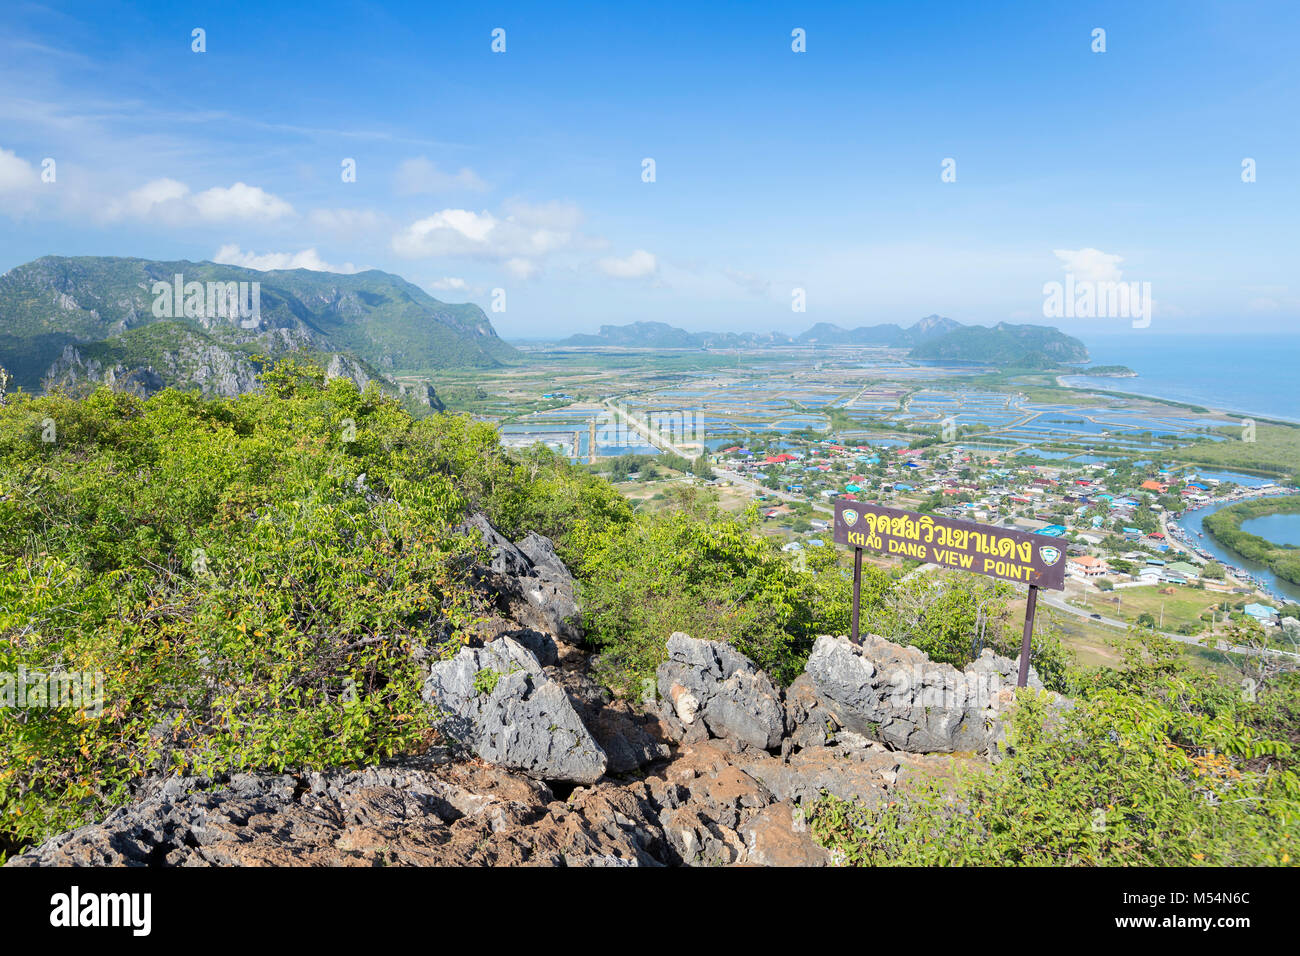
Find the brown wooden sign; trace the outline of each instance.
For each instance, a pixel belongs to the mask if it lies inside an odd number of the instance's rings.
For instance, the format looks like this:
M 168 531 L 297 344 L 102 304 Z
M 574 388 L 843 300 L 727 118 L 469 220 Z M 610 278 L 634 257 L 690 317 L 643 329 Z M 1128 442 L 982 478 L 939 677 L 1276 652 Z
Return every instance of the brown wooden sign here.
M 864 549 L 1028 584 L 1028 593 L 1019 664 L 1017 687 L 1026 687 L 1030 663 L 1031 643 L 1039 588 L 1063 590 L 1066 557 L 1057 538 L 853 501 L 836 501 L 834 509 L 834 542 L 854 547 L 853 595 L 851 617 L 851 638 L 855 644 L 859 639 L 861 562 Z
M 834 509 L 834 539 L 836 543 L 1055 590 L 1064 590 L 1066 556 L 1060 539 L 995 526 L 906 511 L 854 501 L 836 501 Z

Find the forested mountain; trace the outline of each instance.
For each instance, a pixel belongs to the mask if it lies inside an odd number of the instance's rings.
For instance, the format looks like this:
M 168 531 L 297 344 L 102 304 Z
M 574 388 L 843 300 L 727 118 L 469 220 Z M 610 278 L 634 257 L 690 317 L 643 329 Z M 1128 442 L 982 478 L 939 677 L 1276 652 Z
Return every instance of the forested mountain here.
M 1051 327 L 1000 323 L 994 327 L 964 326 L 922 343 L 912 349 L 910 356 L 915 359 L 962 361 L 1023 368 L 1042 368 L 1088 361 L 1089 355 L 1086 346 L 1079 340 Z
M 0 362 L 26 390 L 85 381 L 111 381 L 147 393 L 168 385 L 219 395 L 235 395 L 253 387 L 260 357 L 303 357 L 361 384 L 399 370 L 498 365 L 518 354 L 498 337 L 486 315 L 475 304 L 444 304 L 398 276 L 374 270 L 353 275 L 303 270 L 261 271 L 209 262 L 165 262 L 134 258 L 48 256 L 0 275 Z M 238 283 L 232 293 L 241 309 L 225 309 L 222 283 Z

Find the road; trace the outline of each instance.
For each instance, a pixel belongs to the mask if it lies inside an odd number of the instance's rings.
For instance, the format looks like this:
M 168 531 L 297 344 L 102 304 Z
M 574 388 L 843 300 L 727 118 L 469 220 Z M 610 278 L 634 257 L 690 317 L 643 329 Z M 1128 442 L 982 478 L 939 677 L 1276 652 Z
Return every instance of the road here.
M 1092 622 L 1127 631 L 1131 624 L 1121 620 L 1104 616 L 1094 617 L 1092 612 L 1071 605 L 1066 602 L 1062 593 L 1053 591 L 1040 591 L 1040 599 L 1053 608 Z M 1280 650 L 1251 648 L 1219 641 L 1214 649 L 1251 656 L 1266 655 L 1276 657 L 1284 657 L 1300 660 L 1300 655 Z M 1154 632 L 1170 640 L 1190 645 L 1206 647 L 1207 645 L 1198 637 L 1160 631 Z
M 665 437 L 660 430 L 654 429 L 628 411 L 625 407 L 617 406 L 610 400 L 606 400 L 602 403 L 610 410 L 615 413 L 615 420 L 621 416 L 629 427 L 646 439 L 653 446 L 691 460 L 698 456 L 702 452 L 703 446 L 701 442 L 701 451 L 689 451 L 683 446 L 675 444 Z
M 771 489 L 737 472 L 727 469 L 714 467 L 715 476 L 729 481 L 736 485 L 747 488 L 757 493 L 766 495 L 787 502 L 807 502 L 805 497 L 793 494 L 780 490 Z M 815 502 L 808 502 L 814 510 L 829 514 L 835 513 L 833 507 Z
M 650 428 L 648 424 L 610 400 L 606 400 L 603 404 L 612 411 L 623 417 L 629 427 L 635 431 L 656 447 L 692 460 L 700 452 L 694 452 L 674 443 L 665 437 L 660 431 Z M 807 498 L 780 490 L 771 489 L 733 470 L 715 467 L 714 472 L 716 476 L 757 493 L 773 497 L 785 502 L 805 502 Z M 810 501 L 812 509 L 828 514 L 833 514 L 833 507 Z

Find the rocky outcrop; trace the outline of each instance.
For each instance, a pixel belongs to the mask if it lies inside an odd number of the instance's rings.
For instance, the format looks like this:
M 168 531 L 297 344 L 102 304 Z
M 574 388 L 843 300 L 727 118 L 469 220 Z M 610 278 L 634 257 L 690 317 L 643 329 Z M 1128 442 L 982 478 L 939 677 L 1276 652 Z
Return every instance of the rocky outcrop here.
M 783 696 L 790 743 L 793 748 L 821 747 L 833 741 L 838 724 L 832 711 L 828 709 L 819 696 L 816 688 L 808 674 L 804 672 L 786 688 Z
M 532 564 L 518 547 L 492 525 L 487 516 L 481 513 L 475 513 L 454 529 L 456 532 L 470 536 L 477 535 L 487 552 L 488 568 L 497 574 L 518 576 L 532 574 Z
M 613 775 L 628 774 L 648 765 L 670 759 L 672 755 L 668 734 L 657 715 L 630 701 L 614 699 L 611 693 L 580 667 L 555 666 L 546 668 L 547 674 L 564 688 L 577 713 L 607 757 L 607 773 Z
M 217 345 L 195 343 L 186 345 L 164 357 L 168 361 L 170 374 L 174 380 L 182 384 L 193 383 L 204 395 L 211 396 L 231 397 L 255 390 L 257 386 L 257 369 L 245 358 Z
M 626 701 L 618 701 L 588 673 L 591 662 L 580 640 L 579 612 L 574 597 L 575 582 L 549 539 L 533 532 L 514 544 L 482 515 L 477 513 L 457 529 L 483 543 L 487 564 L 480 570 L 479 585 L 491 613 L 480 622 L 478 634 L 489 647 L 506 637 L 527 648 L 541 665 L 546 678 L 562 687 L 580 720 L 607 758 L 606 773 L 627 774 L 670 756 L 668 740 L 655 715 Z
M 170 384 L 185 389 L 196 389 L 206 397 L 232 397 L 258 389 L 258 369 L 243 352 L 214 342 L 190 330 L 175 330 L 166 344 L 150 351 L 148 360 L 133 359 L 108 363 L 72 345 L 65 346 L 61 354 L 49 367 L 42 380 L 42 388 L 48 391 L 56 388 L 73 392 L 102 385 L 146 398 Z M 326 379 L 348 378 L 362 391 L 373 381 L 385 392 L 396 393 L 398 387 L 386 379 L 373 377 L 359 360 L 346 354 L 335 353 L 330 359 L 325 372 Z M 312 348 L 311 338 L 280 329 L 265 333 L 263 337 L 273 345 L 267 352 L 279 355 Z
M 98 359 L 84 357 L 76 347 L 67 345 L 58 359 L 51 365 L 42 381 L 42 388 L 46 391 L 62 390 L 75 393 L 82 384 L 92 387 L 103 384 L 113 389 L 142 397 L 148 397 L 166 386 L 161 375 L 151 366 L 129 367 L 121 363 L 107 365 Z
M 668 660 L 657 669 L 658 692 L 671 706 L 671 715 L 686 729 L 682 736 L 697 739 L 701 736 L 724 738 L 745 746 L 768 749 L 780 746 L 785 732 L 785 715 L 779 694 L 768 677 L 744 656 L 725 643 L 693 639 L 684 633 L 673 633 L 667 643 Z
M 423 382 L 411 383 L 413 384 L 399 383 L 398 386 L 400 395 L 405 398 L 409 398 L 418 406 L 429 409 L 434 412 L 440 412 L 445 411 L 446 406 L 438 395 L 433 385 Z
M 556 554 L 553 543 L 543 536 L 531 533 L 517 545 L 509 541 L 481 514 L 475 514 L 456 529 L 460 532 L 480 539 L 487 552 L 489 574 L 479 578 L 483 592 L 490 597 L 500 613 L 522 624 L 554 635 L 571 643 L 581 640 L 580 616 L 572 575 Z
M 445 757 L 428 767 L 380 767 L 354 772 L 296 775 L 244 774 L 218 781 L 171 777 L 100 822 L 65 833 L 9 861 L 9 866 L 392 866 L 538 865 L 597 866 L 663 865 L 673 858 L 646 794 L 607 785 L 590 790 L 578 789 L 563 803 L 542 783 L 496 768 L 448 761 Z
M 607 693 L 576 668 L 539 665 L 532 653 L 511 638 L 502 637 L 431 669 L 438 701 L 479 691 L 462 702 L 461 720 L 496 728 L 497 738 L 476 752 L 500 766 L 438 748 L 416 762 L 325 774 L 245 774 L 214 781 L 191 778 L 157 778 L 144 787 L 133 802 L 96 824 L 63 834 L 12 860 L 10 865 L 567 865 L 600 866 L 750 864 L 772 866 L 819 866 L 834 862 L 804 823 L 807 810 L 825 793 L 875 806 L 887 801 L 911 777 L 938 779 L 951 772 L 952 757 L 894 751 L 828 720 L 829 731 L 807 745 L 775 752 L 709 736 L 669 749 L 662 740 L 663 725 L 629 702 L 611 702 Z M 614 738 L 633 751 L 624 766 L 642 769 L 638 779 L 619 781 L 605 777 L 558 800 L 539 767 L 547 760 L 568 758 L 566 747 L 550 754 L 539 730 L 561 739 L 548 722 L 559 711 L 571 731 L 575 712 L 604 750 Z M 739 674 L 760 687 L 757 669 L 732 648 L 677 639 L 677 662 L 698 661 L 697 677 L 725 685 Z M 539 687 L 551 687 L 546 707 L 528 708 Z M 702 686 L 700 696 L 710 702 L 720 695 Z M 611 750 L 607 772 L 619 773 Z M 808 714 L 824 705 L 808 698 Z M 597 775 L 598 764 L 588 764 L 584 775 Z
M 873 805 L 889 800 L 899 783 L 913 777 L 933 777 L 952 758 L 903 754 L 869 743 L 838 744 L 784 756 L 752 748 L 736 753 L 727 741 L 711 739 L 681 746 L 674 759 L 646 777 L 644 783 L 676 862 L 689 865 L 748 863 L 762 865 L 822 865 L 830 860 L 803 823 L 807 811 L 825 792 Z
M 531 574 L 543 580 L 559 585 L 567 586 L 572 592 L 574 581 L 571 573 L 558 555 L 551 539 L 534 532 L 530 532 L 516 544 L 518 549 L 531 563 Z
M 961 672 L 951 665 L 933 662 L 921 651 L 869 635 L 857 646 L 844 637 L 818 637 L 805 671 L 820 703 L 842 728 L 911 752 L 985 751 L 1001 737 L 1004 712 L 1014 701 L 1017 662 L 993 655 L 987 648 L 978 660 Z M 1044 687 L 1031 667 L 1029 686 L 1040 690 Z
M 335 353 L 331 357 L 325 372 L 326 380 L 341 378 L 348 378 L 363 392 L 372 379 L 360 361 L 351 356 Z
M 138 792 L 134 801 L 99 822 L 64 833 L 8 861 L 10 866 L 392 866 L 544 866 L 769 865 L 825 865 L 830 859 L 804 825 L 805 808 L 819 795 L 803 785 L 789 786 L 807 770 L 802 762 L 753 749 L 737 754 L 719 740 L 687 745 L 640 780 L 577 787 L 563 800 L 547 785 L 526 775 L 435 749 L 419 760 L 355 771 L 296 774 L 248 773 L 213 780 L 189 777 L 155 778 Z M 817 784 L 846 799 L 886 800 L 906 774 L 930 774 L 938 758 L 892 753 L 879 746 L 856 749 L 839 744 L 816 751 Z
M 561 686 L 547 677 L 534 654 L 513 639 L 503 636 L 481 648 L 464 648 L 454 659 L 433 665 L 425 685 L 423 698 L 445 716 L 439 726 L 446 735 L 474 750 L 483 760 L 545 780 L 592 783 L 604 775 L 608 763 L 606 755 L 583 724 Z

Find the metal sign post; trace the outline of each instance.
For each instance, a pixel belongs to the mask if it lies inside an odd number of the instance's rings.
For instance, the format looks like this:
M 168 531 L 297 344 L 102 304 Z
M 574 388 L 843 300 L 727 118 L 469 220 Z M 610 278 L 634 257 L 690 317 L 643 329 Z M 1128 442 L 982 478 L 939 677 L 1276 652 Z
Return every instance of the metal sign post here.
M 1038 585 L 1031 584 L 1028 589 L 1028 595 L 1017 682 L 1017 687 L 1025 687 L 1027 683 L 1031 644 L 1038 593 Z
M 1026 686 L 1038 592 L 1041 588 L 1064 590 L 1065 553 L 1056 539 L 1048 536 L 852 501 L 836 501 L 834 508 L 834 542 L 854 547 L 854 569 L 851 638 L 856 644 L 859 640 L 862 553 L 865 549 L 1029 585 L 1017 687 Z
M 861 574 L 862 564 L 862 548 L 854 548 L 854 563 L 851 632 L 851 641 L 855 644 L 860 643 L 859 635 Z

